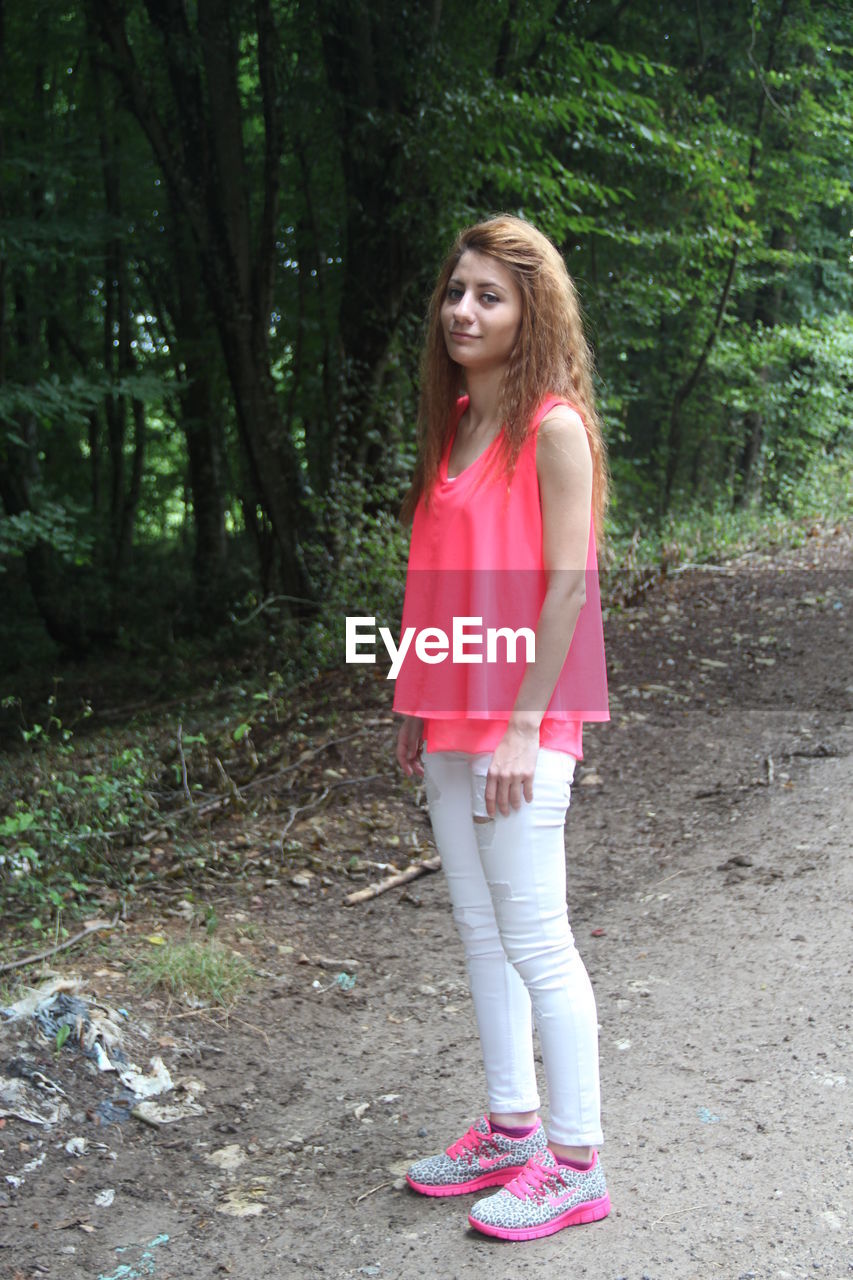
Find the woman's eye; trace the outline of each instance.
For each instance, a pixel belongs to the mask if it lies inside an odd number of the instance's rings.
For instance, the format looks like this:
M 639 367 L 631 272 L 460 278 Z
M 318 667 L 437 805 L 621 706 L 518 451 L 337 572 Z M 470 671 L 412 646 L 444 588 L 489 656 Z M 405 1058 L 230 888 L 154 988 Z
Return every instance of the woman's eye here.
M 462 297 L 462 290 L 456 287 L 450 287 L 447 291 L 447 298 L 451 301 L 455 301 Z
M 492 293 L 484 293 L 482 296 L 482 301 L 491 304 L 497 303 L 500 299 Z

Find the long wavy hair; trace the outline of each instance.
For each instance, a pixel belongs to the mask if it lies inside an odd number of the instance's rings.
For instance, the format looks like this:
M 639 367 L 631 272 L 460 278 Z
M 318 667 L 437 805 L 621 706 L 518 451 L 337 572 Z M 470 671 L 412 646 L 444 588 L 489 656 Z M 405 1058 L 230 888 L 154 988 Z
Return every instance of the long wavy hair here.
M 443 264 L 429 304 L 426 336 L 421 363 L 421 387 L 418 420 L 418 458 L 412 484 L 401 509 L 401 520 L 409 522 L 422 495 L 428 504 L 438 473 L 439 464 L 452 427 L 453 408 L 464 387 L 464 370 L 448 355 L 441 323 L 441 307 L 458 261 L 467 250 L 490 255 L 510 270 L 520 290 L 522 310 L 519 335 L 506 367 L 500 393 L 499 410 L 503 426 L 502 461 L 509 479 L 512 475 L 533 414 L 547 395 L 558 395 L 578 409 L 585 426 L 593 461 L 593 515 L 597 536 L 600 541 L 608 488 L 606 451 L 594 399 L 592 354 L 584 333 L 577 294 L 560 253 L 546 237 L 529 223 L 510 215 L 499 215 L 462 230 Z

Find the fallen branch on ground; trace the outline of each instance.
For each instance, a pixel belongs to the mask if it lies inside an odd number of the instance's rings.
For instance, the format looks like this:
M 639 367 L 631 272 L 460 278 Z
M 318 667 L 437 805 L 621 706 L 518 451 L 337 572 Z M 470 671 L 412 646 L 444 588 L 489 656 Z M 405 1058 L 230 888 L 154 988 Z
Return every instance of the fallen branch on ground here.
M 284 838 L 292 826 L 297 816 L 317 807 L 333 790 L 347 786 L 369 783 L 384 778 L 385 774 L 375 774 L 362 777 L 343 779 L 325 786 L 321 794 L 304 805 L 292 807 L 287 821 L 280 835 L 278 844 L 284 856 Z
M 353 905 L 376 897 L 395 887 L 406 883 L 427 873 L 439 870 L 441 865 L 441 856 L 436 856 L 411 865 L 404 870 L 388 877 L 374 884 L 348 894 L 345 900 L 347 905 Z
M 60 951 L 70 947 L 82 939 L 94 933 L 114 929 L 120 917 L 120 912 L 115 915 L 111 922 L 103 921 L 90 922 L 84 929 L 63 942 L 40 953 L 0 965 L 0 972 L 4 972 L 46 959 Z
M 385 1188 L 393 1185 L 393 1181 L 388 1180 L 360 1194 L 352 1203 L 356 1205 L 360 1203 L 367 1198 L 373 1195 L 377 1192 Z
M 225 808 L 232 803 L 241 803 L 245 793 L 252 788 L 264 785 L 299 768 L 315 756 L 329 749 L 359 736 L 378 723 L 372 721 L 354 732 L 336 739 L 332 739 L 302 753 L 297 760 L 275 771 L 253 778 L 239 786 L 226 775 L 229 785 L 229 794 L 199 804 L 195 811 L 195 817 L 200 818 Z M 144 834 L 141 839 L 145 842 L 156 837 L 160 829 L 159 827 Z M 186 811 L 172 814 L 165 810 L 166 816 L 185 817 Z M 382 775 L 372 775 L 377 778 Z
M 280 834 L 278 844 L 279 849 L 284 853 L 284 839 L 299 814 L 306 812 L 320 804 L 329 794 L 330 789 L 327 785 L 320 794 L 311 801 L 304 805 L 300 806 L 292 806 L 287 821 Z

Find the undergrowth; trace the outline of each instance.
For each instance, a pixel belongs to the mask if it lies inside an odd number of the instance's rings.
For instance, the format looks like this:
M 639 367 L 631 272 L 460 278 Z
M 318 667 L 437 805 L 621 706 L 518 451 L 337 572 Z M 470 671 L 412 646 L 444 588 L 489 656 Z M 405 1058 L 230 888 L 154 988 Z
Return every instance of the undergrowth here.
M 0 788 L 5 810 L 0 817 L 0 887 L 6 908 L 25 906 L 35 911 L 29 924 L 34 933 L 50 933 L 49 917 L 55 917 L 57 938 L 65 932 L 60 923 L 63 911 L 79 905 L 103 883 L 127 888 L 132 877 L 132 857 L 128 847 L 130 833 L 150 819 L 156 805 L 149 789 L 157 761 L 151 745 L 135 734 L 103 732 L 95 738 L 81 739 L 55 713 L 55 697 L 50 698 L 42 722 L 21 723 L 22 751 L 0 758 Z
M 211 1003 L 222 1006 L 230 1006 L 239 998 L 251 980 L 253 971 L 251 965 L 240 955 L 213 941 L 201 942 L 163 943 L 151 958 L 137 964 L 132 977 L 148 992 L 159 989 L 185 1003 Z
M 671 567 L 692 563 L 713 563 L 732 559 L 749 551 L 770 552 L 781 547 L 800 546 L 815 525 L 831 525 L 853 519 L 853 493 L 849 481 L 849 457 L 816 460 L 808 477 L 795 489 L 786 494 L 784 502 L 734 506 L 730 499 L 722 496 L 712 504 L 682 501 L 662 520 L 636 518 L 636 513 L 626 513 L 611 522 L 607 537 L 606 572 L 617 580 L 620 573 L 659 566 L 664 560 Z

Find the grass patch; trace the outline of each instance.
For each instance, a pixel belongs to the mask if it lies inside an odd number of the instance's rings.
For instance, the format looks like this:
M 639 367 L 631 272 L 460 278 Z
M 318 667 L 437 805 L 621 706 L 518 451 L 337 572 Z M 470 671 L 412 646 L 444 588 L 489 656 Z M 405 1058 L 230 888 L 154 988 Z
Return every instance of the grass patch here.
M 198 1002 L 228 1006 L 232 1005 L 249 984 L 253 971 L 249 962 L 236 953 L 216 943 L 202 942 L 166 943 L 152 956 L 138 966 L 135 976 L 147 992 L 158 988 L 185 1002 L 193 1003 Z

